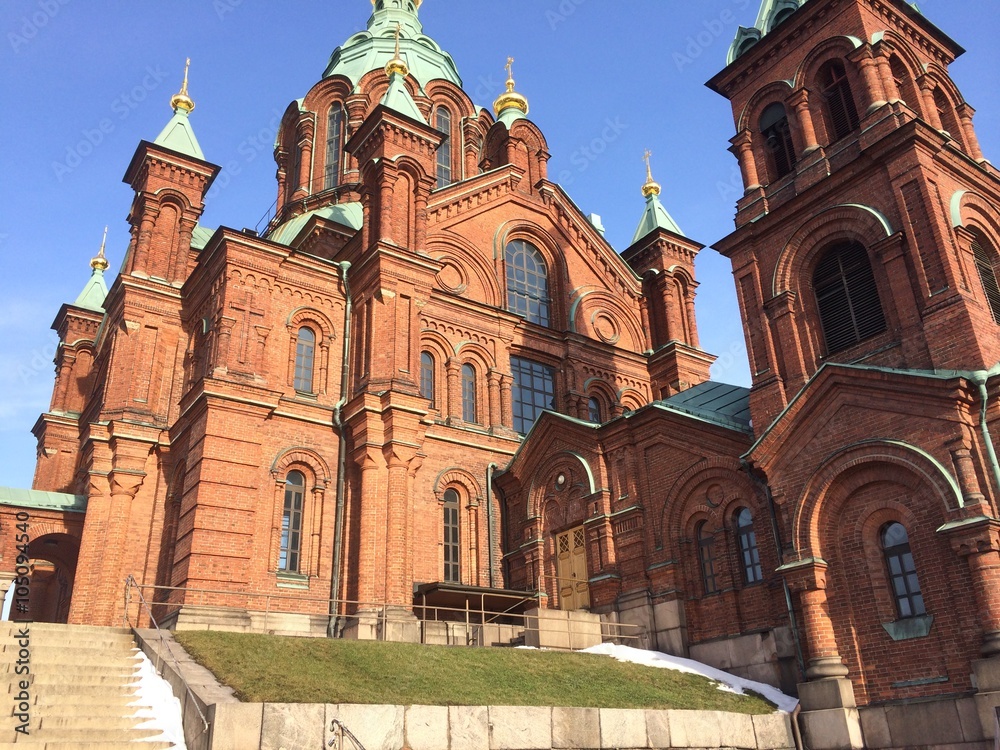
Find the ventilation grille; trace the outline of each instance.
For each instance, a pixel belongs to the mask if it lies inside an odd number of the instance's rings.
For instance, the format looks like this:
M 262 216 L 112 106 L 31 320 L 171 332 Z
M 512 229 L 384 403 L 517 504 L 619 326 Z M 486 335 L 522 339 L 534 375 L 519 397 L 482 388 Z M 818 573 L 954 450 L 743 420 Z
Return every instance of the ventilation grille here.
M 834 354 L 886 330 L 886 325 L 872 268 L 865 248 L 858 243 L 849 243 L 832 249 L 825 254 L 817 266 L 814 276 L 814 285 L 820 317 L 828 354 Z
M 990 252 L 986 250 L 980 238 L 976 236 L 973 241 L 972 247 L 977 269 L 994 321 L 1000 325 L 1000 287 L 998 283 Z

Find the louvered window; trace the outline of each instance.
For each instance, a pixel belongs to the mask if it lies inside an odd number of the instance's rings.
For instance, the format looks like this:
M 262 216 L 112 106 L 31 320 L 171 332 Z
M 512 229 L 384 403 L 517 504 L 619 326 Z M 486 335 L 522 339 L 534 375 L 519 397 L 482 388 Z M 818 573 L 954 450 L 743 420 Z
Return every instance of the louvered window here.
M 866 249 L 858 243 L 847 243 L 831 248 L 822 256 L 814 273 L 813 281 L 822 329 L 825 337 L 827 354 L 839 352 L 886 330 L 886 323 L 870 261 Z
M 819 78 L 831 128 L 831 135 L 834 141 L 844 138 L 859 127 L 860 121 L 848 78 L 843 64 L 838 61 L 830 61 L 821 71 Z
M 982 235 L 977 232 L 974 237 L 972 247 L 976 266 L 985 295 L 995 322 L 1000 324 L 1000 286 L 997 279 L 994 262 L 997 256 L 996 252 Z
M 786 111 L 784 106 L 778 102 L 767 107 L 761 116 L 760 127 L 768 154 L 773 180 L 776 180 L 792 172 L 796 161 L 796 155 Z

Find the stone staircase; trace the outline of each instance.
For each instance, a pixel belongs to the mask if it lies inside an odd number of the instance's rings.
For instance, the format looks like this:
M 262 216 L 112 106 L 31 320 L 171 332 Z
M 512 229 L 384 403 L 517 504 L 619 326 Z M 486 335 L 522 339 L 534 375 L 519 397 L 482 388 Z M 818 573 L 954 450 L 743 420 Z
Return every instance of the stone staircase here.
M 140 747 L 146 750 L 169 750 L 174 744 L 148 739 L 163 734 L 159 729 L 139 728 L 153 716 L 150 707 L 141 705 L 138 687 L 141 659 L 129 629 L 35 623 L 25 625 L 0 621 L 0 750 L 122 750 Z M 18 631 L 27 626 L 31 675 L 17 675 L 18 662 L 22 655 Z M 16 731 L 26 717 L 29 734 Z

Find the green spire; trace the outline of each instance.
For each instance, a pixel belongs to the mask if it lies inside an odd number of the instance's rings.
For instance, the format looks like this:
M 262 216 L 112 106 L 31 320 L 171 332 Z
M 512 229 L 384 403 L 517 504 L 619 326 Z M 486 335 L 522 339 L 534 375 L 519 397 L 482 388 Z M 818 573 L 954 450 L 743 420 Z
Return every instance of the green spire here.
M 410 94 L 406 86 L 404 77 L 398 73 L 393 73 L 390 78 L 389 87 L 380 103 L 389 108 L 421 123 L 427 124 Z
M 644 155 L 647 169 L 647 179 L 642 189 L 643 194 L 646 198 L 646 206 L 632 242 L 634 244 L 656 230 L 661 229 L 683 236 L 683 232 L 667 211 L 660 200 L 661 186 L 653 180 L 650 162 L 651 152 L 647 150 Z
M 190 65 L 190 58 L 186 64 L 183 84 L 180 92 L 171 98 L 171 106 L 174 111 L 174 115 L 154 141 L 155 144 L 179 153 L 205 161 L 205 156 L 199 144 L 189 120 L 189 115 L 196 106 L 188 93 L 188 72 Z
M 104 272 L 109 266 L 105 253 L 106 240 L 108 228 L 105 226 L 101 247 L 97 256 L 91 260 L 92 275 L 75 301 L 74 306 L 98 312 L 104 312 L 103 305 L 109 292 L 104 278 Z

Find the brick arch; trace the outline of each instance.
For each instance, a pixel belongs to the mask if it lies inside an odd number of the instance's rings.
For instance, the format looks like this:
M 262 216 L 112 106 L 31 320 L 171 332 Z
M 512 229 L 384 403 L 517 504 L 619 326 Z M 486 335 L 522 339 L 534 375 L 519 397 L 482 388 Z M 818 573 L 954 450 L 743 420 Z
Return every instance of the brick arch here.
M 316 331 L 319 335 L 317 345 L 329 340 L 335 339 L 335 329 L 330 319 L 323 313 L 313 308 L 305 307 L 299 307 L 291 312 L 286 321 L 286 325 L 291 332 L 311 323 L 320 330 Z
M 590 323 L 587 317 L 588 312 L 593 315 L 601 311 L 602 307 L 611 315 L 619 327 L 620 345 L 636 351 L 641 351 L 644 347 L 645 338 L 635 311 L 630 310 L 622 304 L 621 299 L 603 289 L 591 289 L 580 294 L 573 302 L 570 308 L 569 319 L 570 330 L 575 332 L 586 331 Z M 621 333 L 628 337 L 628 341 L 621 341 Z
M 929 488 L 940 502 L 942 519 L 951 510 L 963 507 L 964 503 L 958 483 L 942 464 L 920 448 L 900 441 L 876 439 L 857 443 L 842 449 L 829 457 L 810 479 L 795 512 L 792 525 L 792 545 L 801 557 L 823 557 L 824 545 L 822 525 L 825 517 L 838 512 L 854 492 L 867 484 L 877 481 L 892 481 L 915 490 L 923 486 Z
M 787 291 L 796 291 L 818 254 L 832 242 L 839 240 L 855 240 L 868 248 L 896 233 L 888 219 L 875 208 L 859 204 L 843 204 L 825 209 L 804 222 L 795 232 L 782 250 L 775 268 L 771 293 L 775 297 Z
M 617 400 L 625 410 L 635 411 L 646 405 L 647 401 L 646 395 L 634 388 L 629 387 L 621 389 L 617 392 Z
M 460 264 L 465 273 L 474 278 L 484 290 L 485 297 L 482 301 L 489 306 L 494 307 L 505 306 L 505 294 L 499 283 L 495 268 L 484 258 L 480 249 L 464 238 L 452 232 L 441 232 L 428 240 L 428 253 L 438 261 L 453 260 Z
M 815 78 L 820 68 L 829 61 L 836 59 L 842 61 L 847 71 L 852 71 L 855 67 L 845 56 L 864 45 L 861 40 L 852 36 L 837 36 L 826 39 L 818 44 L 804 57 L 795 74 L 794 81 L 794 89 L 805 87 L 811 91 L 815 89 Z
M 460 134 L 465 119 L 475 117 L 475 106 L 464 90 L 445 80 L 435 80 L 427 83 L 424 89 L 428 98 L 432 100 L 433 106 L 447 104 L 453 115 L 453 127 L 459 128 Z
M 495 359 L 490 351 L 483 345 L 473 341 L 463 341 L 455 346 L 456 357 L 463 360 L 463 364 L 469 363 L 478 365 L 482 370 L 481 374 L 485 377 L 491 368 L 495 367 Z
M 529 517 L 540 516 L 544 508 L 544 503 L 550 498 L 550 494 L 547 490 L 548 480 L 563 470 L 575 470 L 580 471 L 583 482 L 582 489 L 585 495 L 593 495 L 597 490 L 594 472 L 589 463 L 581 454 L 570 450 L 563 450 L 548 457 L 544 464 L 538 467 L 534 473 L 528 495 L 528 501 L 526 509 Z M 573 487 L 567 487 L 567 494 L 571 491 Z
M 558 322 L 567 314 L 560 304 L 560 300 L 568 296 L 562 293 L 565 274 L 565 258 L 558 245 L 545 228 L 534 222 L 524 219 L 516 219 L 504 223 L 498 227 L 494 236 L 494 258 L 500 271 L 499 284 L 504 293 L 501 298 L 506 308 L 506 293 L 507 286 L 505 257 L 506 249 L 511 241 L 522 240 L 530 243 L 541 253 L 546 265 L 550 307 L 550 328 L 560 327 Z
M 435 479 L 433 487 L 434 494 L 438 502 L 443 502 L 444 493 L 449 487 L 460 486 L 467 490 L 470 499 L 480 500 L 483 496 L 483 491 L 477 478 L 469 471 L 456 467 L 452 467 L 441 471 Z
M 338 103 L 344 106 L 345 117 L 347 113 L 345 102 L 352 93 L 352 87 L 348 79 L 339 75 L 325 78 L 311 88 L 303 100 L 302 107 L 318 114 L 318 119 L 325 120 L 331 104 Z
M 297 466 L 306 466 L 311 470 L 317 484 L 329 485 L 332 480 L 332 477 L 328 463 L 314 450 L 302 447 L 294 447 L 285 450 L 277 455 L 270 468 L 270 472 L 277 482 L 290 470 Z
M 693 502 L 694 493 L 702 486 L 712 481 L 725 485 L 729 484 L 741 490 L 740 496 L 749 504 L 756 493 L 750 481 L 742 470 L 738 459 L 721 456 L 713 456 L 698 461 L 686 469 L 663 496 L 663 504 L 659 514 L 658 522 L 654 528 L 654 540 L 658 549 L 663 549 L 665 539 L 681 538 L 691 526 L 691 519 L 697 512 L 704 512 L 707 519 L 717 511 L 701 501 Z M 728 495 L 718 507 L 723 511 L 734 502 L 735 497 Z
M 765 108 L 774 103 L 785 104 L 785 100 L 789 97 L 793 90 L 791 81 L 781 80 L 769 83 L 757 91 L 749 100 L 739 118 L 738 132 L 748 130 L 756 134 L 760 116 Z
M 946 69 L 933 62 L 927 65 L 926 72 L 926 76 L 933 81 L 936 87 L 941 89 L 948 99 L 953 108 L 961 104 L 965 103 L 964 97 L 948 73 Z
M 164 187 L 154 192 L 159 204 L 159 208 L 169 205 L 174 205 L 180 212 L 179 220 L 183 218 L 184 214 L 192 210 L 192 206 L 190 200 L 183 192 L 171 187 Z
M 1000 249 L 1000 207 L 993 204 L 980 193 L 962 190 L 953 193 L 951 201 L 951 215 L 952 223 L 955 228 L 961 227 L 971 231 L 979 230 L 989 239 L 994 248 Z

